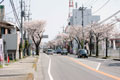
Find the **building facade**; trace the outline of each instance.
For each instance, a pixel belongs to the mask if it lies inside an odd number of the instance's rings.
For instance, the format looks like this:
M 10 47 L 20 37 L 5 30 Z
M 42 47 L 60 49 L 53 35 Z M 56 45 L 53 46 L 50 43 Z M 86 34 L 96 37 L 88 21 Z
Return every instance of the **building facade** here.
M 92 15 L 92 10 L 90 9 L 84 9 L 83 12 L 83 20 L 82 17 L 82 10 L 80 9 L 73 9 L 73 12 L 71 17 L 70 18 L 70 25 L 73 26 L 77 26 L 82 25 L 82 19 L 83 21 L 83 25 L 86 26 L 91 24 L 94 23 L 98 22 L 100 20 L 100 16 L 94 15 Z
M 4 51 L 3 49 L 4 57 L 6 59 L 7 59 L 8 55 L 10 59 L 14 60 L 15 59 L 19 59 L 19 51 L 20 37 L 19 38 L 20 34 L 19 32 L 18 34 L 19 31 L 15 24 L 9 22 L 4 21 L 0 22 L 0 39 L 3 40 L 3 44 L 4 48 L 3 47 Z

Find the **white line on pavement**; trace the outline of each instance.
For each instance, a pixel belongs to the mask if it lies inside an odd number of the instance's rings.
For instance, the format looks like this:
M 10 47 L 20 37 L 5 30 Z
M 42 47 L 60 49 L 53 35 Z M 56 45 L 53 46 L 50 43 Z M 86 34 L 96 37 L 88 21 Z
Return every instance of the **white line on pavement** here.
M 98 63 L 98 65 L 96 69 L 97 70 L 99 70 L 101 63 Z
M 52 76 L 50 71 L 51 67 L 51 57 L 49 60 L 48 72 L 48 73 L 50 80 L 54 80 Z
M 47 58 L 49 58 L 49 56 L 48 55 L 44 53 Z

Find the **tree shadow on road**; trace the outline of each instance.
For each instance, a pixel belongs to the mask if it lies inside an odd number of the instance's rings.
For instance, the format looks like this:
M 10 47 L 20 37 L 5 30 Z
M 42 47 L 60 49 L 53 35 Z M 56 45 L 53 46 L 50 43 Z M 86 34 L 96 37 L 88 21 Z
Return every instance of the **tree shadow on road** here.
M 107 65 L 109 66 L 113 67 L 112 66 L 120 67 L 120 63 L 111 63 Z

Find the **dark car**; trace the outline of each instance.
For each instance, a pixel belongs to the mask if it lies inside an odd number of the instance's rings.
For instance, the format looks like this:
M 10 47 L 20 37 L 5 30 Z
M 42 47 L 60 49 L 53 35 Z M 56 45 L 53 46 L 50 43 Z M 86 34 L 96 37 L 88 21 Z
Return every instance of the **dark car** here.
M 68 53 L 67 49 L 63 49 L 61 53 L 61 55 L 65 55 L 63 54 L 67 55 Z
M 80 49 L 77 54 L 78 56 L 78 58 L 85 57 L 83 58 L 88 58 L 88 55 L 86 50 L 84 49 Z
M 57 54 L 62 53 L 62 49 L 57 49 L 56 52 Z

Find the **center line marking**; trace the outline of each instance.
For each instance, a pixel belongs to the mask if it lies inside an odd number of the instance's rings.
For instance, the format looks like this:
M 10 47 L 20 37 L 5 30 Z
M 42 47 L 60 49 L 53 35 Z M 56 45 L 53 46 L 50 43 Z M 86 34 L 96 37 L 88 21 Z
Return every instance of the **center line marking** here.
M 50 80 L 54 80 L 52 76 L 50 70 L 51 72 L 50 68 L 51 70 L 51 57 L 49 60 L 48 72 L 48 73 Z
M 97 70 L 99 70 L 101 63 L 99 63 L 96 69 Z

